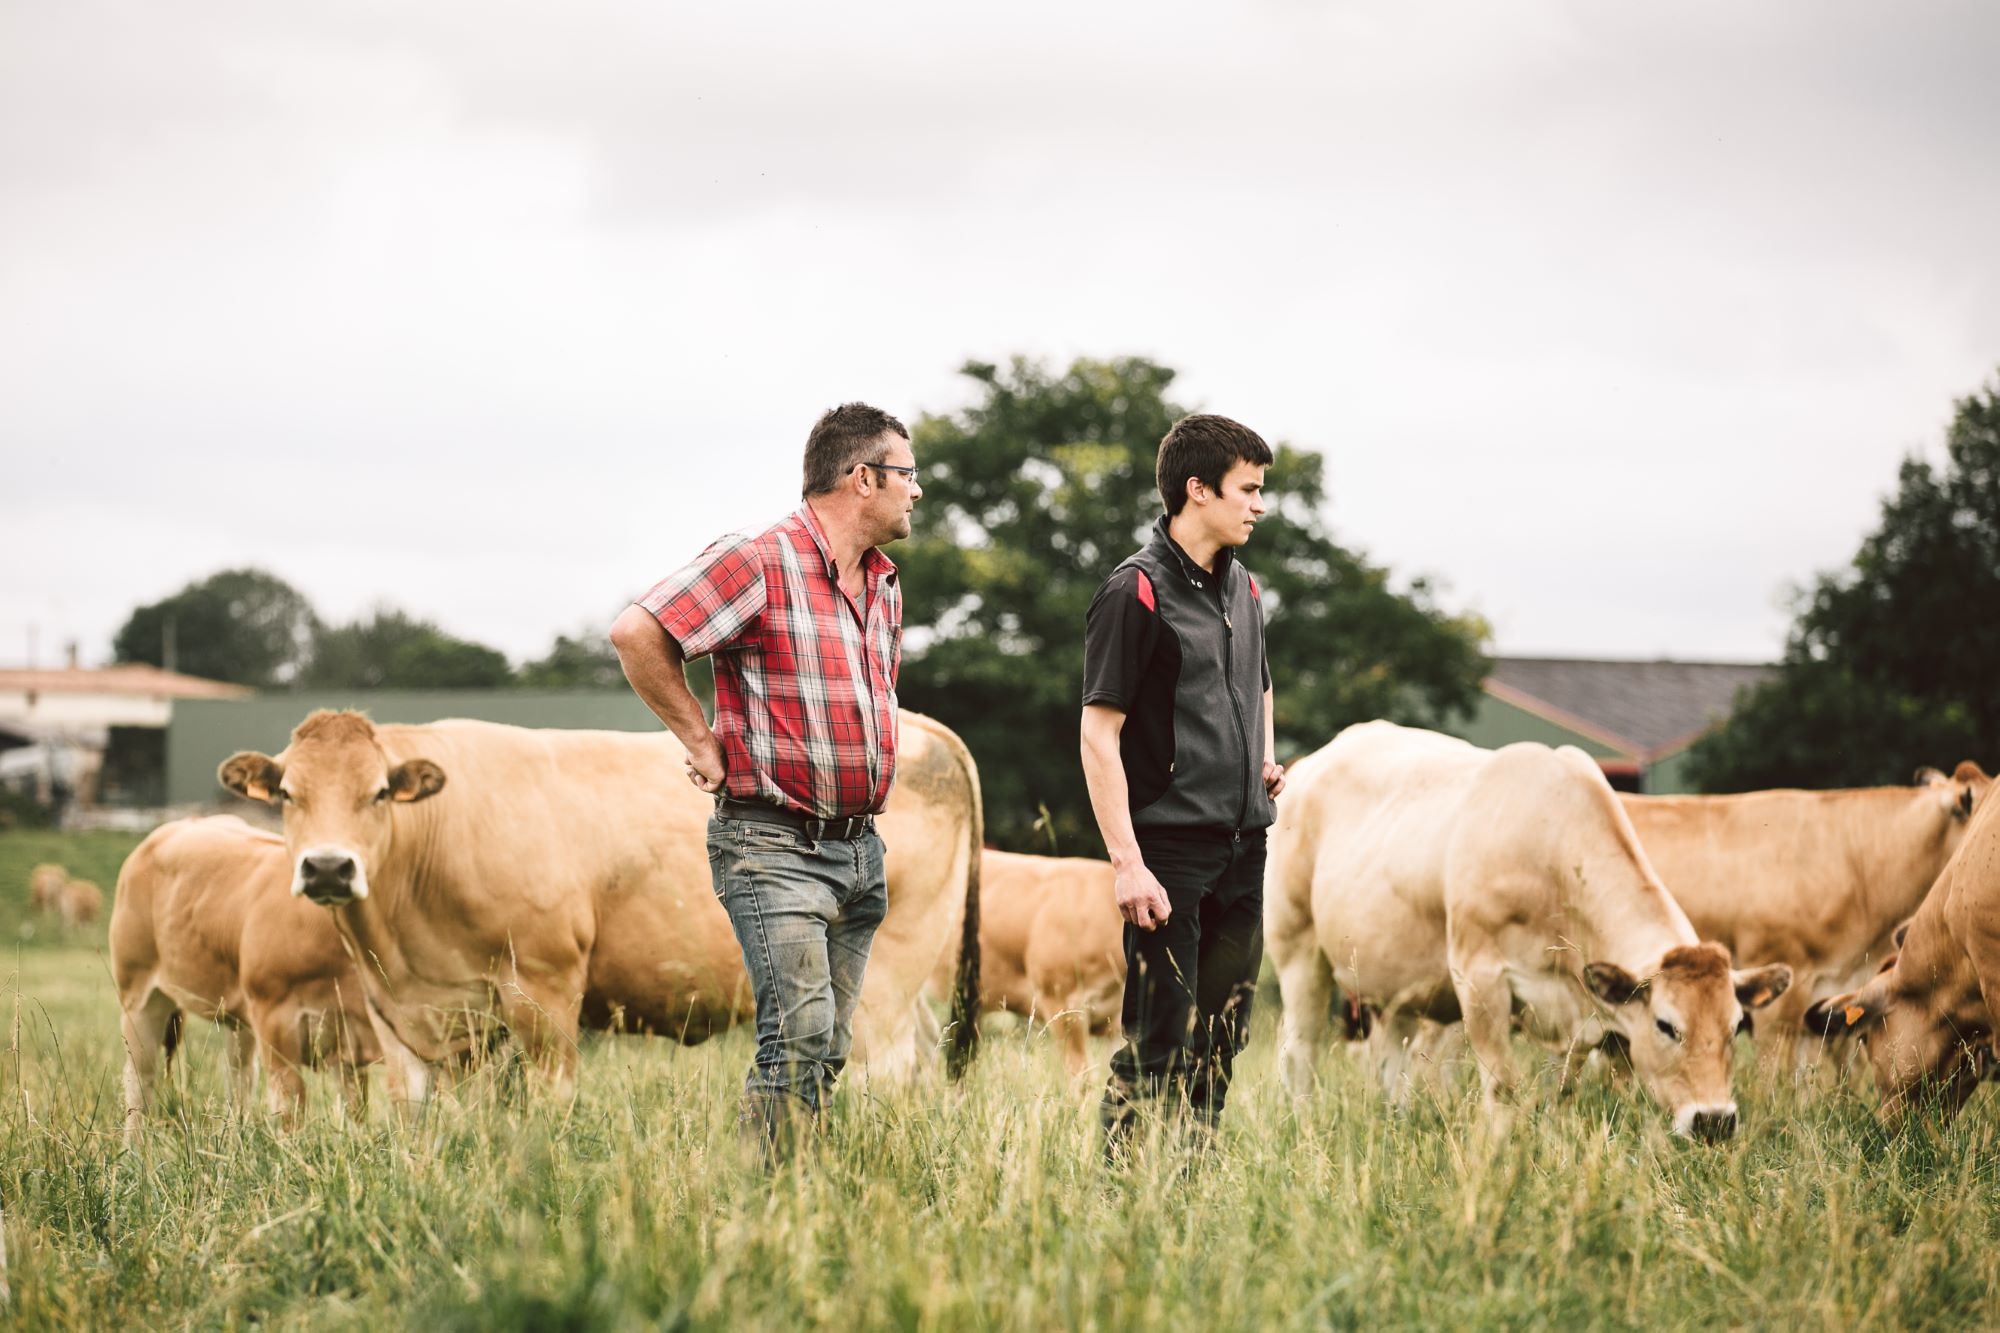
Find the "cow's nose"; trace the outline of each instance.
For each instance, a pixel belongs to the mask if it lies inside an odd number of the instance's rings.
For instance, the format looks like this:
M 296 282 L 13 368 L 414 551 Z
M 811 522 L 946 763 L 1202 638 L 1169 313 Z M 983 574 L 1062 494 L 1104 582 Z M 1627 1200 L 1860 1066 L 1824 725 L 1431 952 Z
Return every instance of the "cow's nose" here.
M 1734 1107 L 1698 1110 L 1693 1117 L 1691 1129 L 1694 1136 L 1708 1142 L 1717 1142 L 1727 1140 L 1733 1136 L 1737 1121 L 1737 1113 Z
M 344 884 L 352 882 L 357 867 L 353 857 L 342 853 L 318 853 L 307 855 L 301 859 L 305 878 L 309 881 L 317 882 L 332 881 Z

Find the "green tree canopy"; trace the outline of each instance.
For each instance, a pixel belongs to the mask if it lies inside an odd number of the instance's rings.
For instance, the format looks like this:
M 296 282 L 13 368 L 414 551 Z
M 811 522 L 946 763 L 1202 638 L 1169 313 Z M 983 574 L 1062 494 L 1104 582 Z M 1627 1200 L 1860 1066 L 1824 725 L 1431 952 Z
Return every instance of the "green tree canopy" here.
M 1778 676 L 1742 697 L 1728 723 L 1699 742 L 1690 756 L 1691 775 L 1705 791 L 1732 791 L 1774 786 L 1830 787 L 1905 782 L 1919 764 L 1949 769 L 1960 759 L 1975 758 L 1991 769 L 2000 753 L 2000 689 L 1994 685 L 1994 664 L 2000 657 L 2000 454 L 2000 380 L 1982 394 L 1958 401 L 1942 468 L 1914 455 L 1902 461 L 1896 490 L 1882 505 L 1880 521 L 1846 569 L 1821 575 L 1802 593 Z
M 262 688 L 294 682 L 310 654 L 319 621 L 307 598 L 287 582 L 261 569 L 246 568 L 221 571 L 189 585 L 162 601 L 136 608 L 113 638 L 115 661 L 165 665 L 168 642 L 173 645 L 173 668 L 187 674 Z
M 1117 563 L 1138 548 L 1161 508 L 1154 481 L 1157 442 L 1187 409 L 1168 398 L 1174 371 L 1142 358 L 1076 361 L 1060 374 L 1030 360 L 964 366 L 979 398 L 961 413 L 920 418 L 912 434 L 927 493 L 916 507 L 911 541 L 895 552 L 903 577 L 906 624 L 902 700 L 955 728 L 979 758 L 991 838 L 1000 846 L 1078 852 L 1099 848 L 1078 757 L 1083 635 L 1088 602 Z M 1485 670 L 1483 621 L 1445 613 L 1421 579 L 1398 592 L 1387 573 L 1331 539 L 1322 516 L 1325 480 L 1320 456 L 1280 445 L 1266 481 L 1271 511 L 1243 556 L 1265 591 L 1279 755 L 1286 759 L 1316 748 L 1349 723 L 1379 716 L 1432 726 L 1472 709 Z
M 543 689 L 625 689 L 627 685 L 621 665 L 606 632 L 599 630 L 582 630 L 574 637 L 559 634 L 546 657 L 523 664 L 518 674 L 518 683 L 525 687 Z
M 322 629 L 315 639 L 312 658 L 303 680 L 307 686 L 364 689 L 433 689 L 506 687 L 514 684 L 514 675 L 504 655 L 492 648 L 451 635 L 434 624 L 392 608 L 378 607 L 369 619 Z

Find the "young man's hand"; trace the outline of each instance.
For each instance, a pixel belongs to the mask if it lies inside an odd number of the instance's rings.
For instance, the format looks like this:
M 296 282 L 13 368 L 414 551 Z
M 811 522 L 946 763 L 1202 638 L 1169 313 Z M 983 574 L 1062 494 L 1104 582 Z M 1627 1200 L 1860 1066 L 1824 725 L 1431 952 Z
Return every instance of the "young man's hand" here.
M 718 739 L 711 733 L 704 744 L 690 747 L 686 763 L 686 771 L 691 782 L 701 791 L 712 794 L 722 789 L 726 776 L 726 762 Z
M 1285 770 L 1282 764 L 1267 760 L 1263 765 L 1263 781 L 1269 796 L 1273 798 L 1277 797 L 1285 786 Z
M 1168 920 L 1172 911 L 1166 892 L 1152 873 L 1143 863 L 1135 860 L 1129 867 L 1116 871 L 1115 884 L 1117 904 L 1124 919 L 1144 930 L 1151 931 Z

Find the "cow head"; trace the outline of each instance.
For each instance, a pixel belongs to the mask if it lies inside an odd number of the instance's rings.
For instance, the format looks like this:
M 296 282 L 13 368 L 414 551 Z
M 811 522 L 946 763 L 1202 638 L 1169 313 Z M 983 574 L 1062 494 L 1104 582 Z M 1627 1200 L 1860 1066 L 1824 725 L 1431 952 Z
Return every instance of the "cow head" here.
M 359 713 L 315 711 L 294 731 L 289 746 L 275 758 L 254 752 L 238 752 L 219 766 L 221 784 L 239 795 L 280 806 L 293 869 L 292 893 L 331 907 L 363 899 L 369 895 L 368 868 L 387 852 L 394 806 L 424 800 L 444 788 L 445 774 L 437 764 L 419 757 L 391 765 L 369 720 Z
M 1972 1006 L 1974 1011 L 1956 1015 L 1938 1012 L 1935 992 L 1927 987 L 1914 990 L 1902 985 L 1896 959 L 1890 959 L 1867 984 L 1853 991 L 1817 1002 L 1807 1010 L 1803 1019 L 1808 1030 L 1828 1038 L 1851 1037 L 1860 1040 L 1873 1066 L 1885 1121 L 1896 1122 L 1919 1098 L 1934 1097 L 1948 1116 L 1962 1107 L 1993 1062 L 1993 1033 L 1981 1005 Z
M 1915 785 L 1928 791 L 1961 832 L 1974 810 L 1992 788 L 1992 780 L 1975 761 L 1966 760 L 1948 777 L 1938 769 L 1927 767 L 1918 769 L 1913 779 Z
M 1640 980 L 1615 963 L 1593 962 L 1584 969 L 1587 988 L 1608 1007 L 1613 1028 L 1626 1041 L 1635 1078 L 1671 1112 L 1674 1133 L 1714 1140 L 1732 1136 L 1738 1118 L 1731 1085 L 1734 1037 L 1747 1023 L 1746 1011 L 1767 1005 L 1789 988 L 1792 972 L 1783 964 L 1733 971 L 1727 948 L 1710 942 L 1668 950 L 1652 974 Z

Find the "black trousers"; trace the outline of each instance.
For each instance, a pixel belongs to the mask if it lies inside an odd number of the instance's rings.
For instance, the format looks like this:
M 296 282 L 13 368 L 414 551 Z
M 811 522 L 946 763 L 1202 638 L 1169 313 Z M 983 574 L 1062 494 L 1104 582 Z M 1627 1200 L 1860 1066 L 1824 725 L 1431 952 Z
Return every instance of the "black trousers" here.
M 1228 830 L 1140 831 L 1141 857 L 1167 893 L 1172 913 L 1167 923 L 1147 932 L 1127 922 L 1123 932 L 1127 974 L 1122 1007 L 1124 1042 L 1112 1058 L 1110 1081 L 1100 1110 L 1107 1133 L 1115 1142 L 1146 1103 L 1166 1099 L 1169 1109 L 1184 1108 L 1210 1127 L 1219 1119 L 1227 1095 L 1234 1058 L 1246 1043 L 1262 951 L 1262 890 L 1266 852 L 1262 829 L 1238 834 Z

